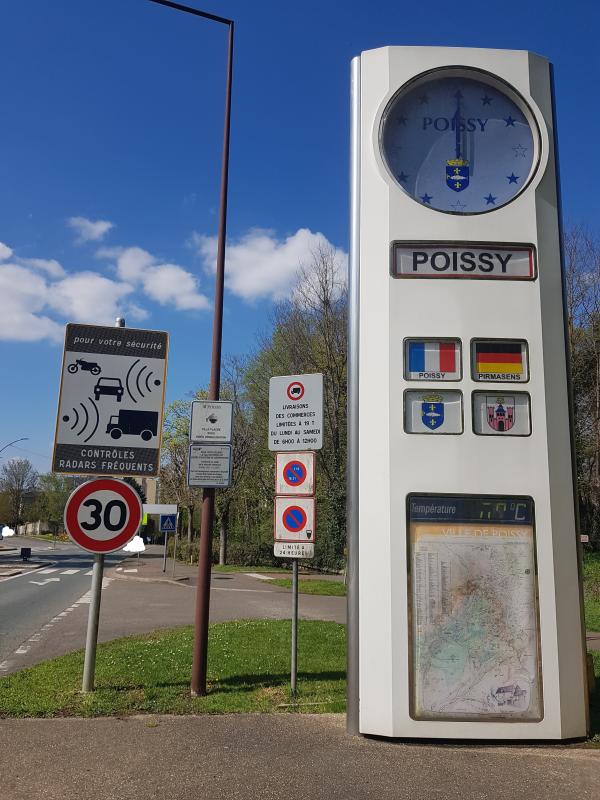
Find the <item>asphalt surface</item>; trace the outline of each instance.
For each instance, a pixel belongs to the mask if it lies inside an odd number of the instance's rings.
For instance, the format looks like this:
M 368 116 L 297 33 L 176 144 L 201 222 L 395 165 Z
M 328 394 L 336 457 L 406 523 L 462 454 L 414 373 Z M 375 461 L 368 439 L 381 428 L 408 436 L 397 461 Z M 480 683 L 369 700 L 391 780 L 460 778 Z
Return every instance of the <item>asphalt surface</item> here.
M 49 552 L 47 558 L 56 560 L 48 574 L 42 569 L 35 574 L 0 580 L 0 631 L 7 630 L 0 660 L 0 676 L 84 647 L 89 607 L 91 557 L 76 550 L 81 560 L 77 562 L 70 546 L 65 545 L 58 557 Z M 160 548 L 150 546 L 139 560 L 134 556 L 123 560 L 126 554 L 108 557 L 100 610 L 99 641 L 104 642 L 127 635 L 147 633 L 157 629 L 192 624 L 194 619 L 196 568 L 177 564 L 176 575 L 185 580 L 172 580 L 172 560 L 168 562 L 166 573 L 162 573 L 162 553 Z M 219 622 L 242 618 L 289 619 L 291 614 L 291 595 L 289 590 L 272 585 L 263 575 L 212 572 L 210 622 Z M 301 618 L 345 622 L 346 598 L 300 594 L 299 613 Z M 56 576 L 59 580 L 36 585 Z M 45 550 L 35 554 L 46 558 Z M 69 562 L 75 565 L 63 569 Z
M 72 544 L 57 543 L 56 548 L 50 543 L 38 540 L 29 540 L 22 537 L 15 538 L 16 551 L 0 550 L 0 571 L 9 572 L 8 564 L 16 560 L 21 547 L 32 547 L 32 564 L 44 562 L 38 569 L 26 569 L 20 574 L 0 579 L 0 674 L 6 674 L 1 665 L 21 646 L 25 646 L 28 639 L 39 634 L 40 630 L 89 591 L 91 583 L 90 573 L 94 557 Z M 124 554 L 106 556 L 105 562 L 109 568 L 123 561 Z M 12 545 L 13 539 L 2 542 L 6 546 Z
M 401 743 L 346 736 L 344 715 L 237 715 L 190 717 L 135 717 L 116 719 L 3 720 L 0 730 L 0 770 L 3 796 L 12 800 L 64 800 L 65 796 L 84 800 L 117 799 L 220 800 L 287 800 L 321 798 L 333 800 L 596 800 L 600 795 L 600 750 L 561 746 L 531 747 Z

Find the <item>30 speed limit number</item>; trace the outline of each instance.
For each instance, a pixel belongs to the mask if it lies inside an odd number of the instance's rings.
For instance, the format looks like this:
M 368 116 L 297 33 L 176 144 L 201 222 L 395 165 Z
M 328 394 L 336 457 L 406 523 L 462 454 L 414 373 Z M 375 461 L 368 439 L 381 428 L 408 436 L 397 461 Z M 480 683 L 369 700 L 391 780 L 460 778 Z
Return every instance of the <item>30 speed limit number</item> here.
M 92 553 L 109 553 L 124 547 L 138 531 L 142 516 L 142 504 L 139 496 L 131 486 L 119 480 L 110 478 L 102 478 L 87 482 L 76 488 L 69 498 L 65 507 L 64 517 L 65 529 L 73 541 L 82 548 Z

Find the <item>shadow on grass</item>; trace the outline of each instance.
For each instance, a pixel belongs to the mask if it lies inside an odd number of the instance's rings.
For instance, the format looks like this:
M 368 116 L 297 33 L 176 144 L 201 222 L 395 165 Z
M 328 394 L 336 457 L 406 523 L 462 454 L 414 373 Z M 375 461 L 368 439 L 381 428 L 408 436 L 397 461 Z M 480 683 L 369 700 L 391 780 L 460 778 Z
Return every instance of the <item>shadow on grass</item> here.
M 209 679 L 211 690 L 210 694 L 252 691 L 258 688 L 275 687 L 289 684 L 290 677 L 289 673 L 281 673 L 277 674 L 267 673 L 268 674 L 231 676 L 221 679 Z M 156 688 L 164 689 L 189 687 L 191 681 L 166 681 L 143 684 L 116 685 L 99 683 L 98 688 L 109 691 L 126 692 Z M 308 683 L 326 681 L 341 681 L 346 679 L 345 671 L 302 672 L 298 671 L 298 680 Z

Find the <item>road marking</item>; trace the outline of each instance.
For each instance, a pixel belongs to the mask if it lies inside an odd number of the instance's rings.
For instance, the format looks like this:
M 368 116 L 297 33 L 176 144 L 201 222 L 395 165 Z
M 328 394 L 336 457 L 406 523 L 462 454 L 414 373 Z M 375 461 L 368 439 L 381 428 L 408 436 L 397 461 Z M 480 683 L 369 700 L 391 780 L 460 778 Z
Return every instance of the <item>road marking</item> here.
M 59 574 L 64 575 L 72 575 L 77 573 L 81 570 L 79 569 L 68 569 L 63 571 Z
M 57 569 L 59 568 L 47 568 L 49 569 L 44 569 L 40 570 L 37 574 L 41 574 L 45 575 L 53 573 L 59 570 Z
M 270 581 L 275 579 L 271 576 L 266 575 L 257 573 L 242 573 L 246 576 L 265 581 Z
M 29 648 L 30 647 L 20 646 L 15 652 L 15 653 L 20 655 L 25 654 L 28 652 Z
M 48 578 L 45 580 L 40 582 L 36 581 L 28 581 L 32 584 L 35 584 L 39 586 L 44 586 L 49 583 L 52 582 L 60 582 L 60 578 Z
M 91 570 L 85 573 L 86 576 L 91 576 L 93 574 L 93 570 Z
M 135 568 L 131 568 L 133 569 L 124 569 L 123 572 L 126 573 L 137 573 L 139 569 Z
M 271 593 L 270 590 L 249 589 L 235 588 L 212 586 L 212 590 L 218 591 L 237 592 L 260 593 Z

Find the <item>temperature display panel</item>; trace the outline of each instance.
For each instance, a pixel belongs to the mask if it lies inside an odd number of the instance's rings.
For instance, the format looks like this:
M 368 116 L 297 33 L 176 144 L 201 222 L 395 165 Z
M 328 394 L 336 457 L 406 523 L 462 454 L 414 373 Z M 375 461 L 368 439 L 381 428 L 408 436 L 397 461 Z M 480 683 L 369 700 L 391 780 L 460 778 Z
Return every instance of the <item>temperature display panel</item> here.
M 452 720 L 537 722 L 543 717 L 533 500 L 527 496 L 451 495 L 410 495 L 407 500 L 410 585 L 410 625 L 411 717 L 420 720 Z

